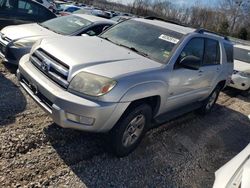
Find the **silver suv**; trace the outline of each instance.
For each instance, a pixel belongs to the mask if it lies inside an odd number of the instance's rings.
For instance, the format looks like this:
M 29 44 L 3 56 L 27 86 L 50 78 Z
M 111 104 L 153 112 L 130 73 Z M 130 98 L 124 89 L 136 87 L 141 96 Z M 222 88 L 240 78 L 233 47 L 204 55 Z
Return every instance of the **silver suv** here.
M 230 80 L 233 69 L 233 64 L 230 59 L 233 46 L 226 38 L 202 29 L 197 30 L 172 23 L 153 19 L 136 18 L 115 25 L 97 37 L 71 37 L 49 38 L 38 41 L 33 47 L 30 53 L 22 57 L 17 74 L 22 86 L 39 105 L 49 113 L 55 123 L 65 128 L 70 128 L 93 132 L 110 132 L 114 152 L 118 156 L 125 156 L 135 149 L 147 130 L 170 119 L 197 108 L 202 113 L 209 112 L 216 101 L 220 91 Z

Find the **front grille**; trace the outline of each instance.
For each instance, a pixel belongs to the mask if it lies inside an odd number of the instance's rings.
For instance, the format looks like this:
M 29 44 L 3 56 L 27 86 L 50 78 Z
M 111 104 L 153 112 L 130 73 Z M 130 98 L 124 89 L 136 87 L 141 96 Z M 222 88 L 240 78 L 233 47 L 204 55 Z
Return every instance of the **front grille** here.
M 49 54 L 43 50 L 42 49 L 38 49 L 32 54 L 30 58 L 30 62 L 35 66 L 43 73 L 47 76 L 52 80 L 62 87 L 66 89 L 67 88 L 69 83 L 68 84 L 67 77 L 68 79 L 69 66 L 68 66 L 61 62 L 57 59 Z

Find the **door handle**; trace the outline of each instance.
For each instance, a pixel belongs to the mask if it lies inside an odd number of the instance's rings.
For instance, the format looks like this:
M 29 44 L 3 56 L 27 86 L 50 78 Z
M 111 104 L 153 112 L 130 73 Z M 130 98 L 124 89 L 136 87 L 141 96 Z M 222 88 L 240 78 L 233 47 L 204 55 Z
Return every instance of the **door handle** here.
M 204 71 L 203 70 L 199 70 L 198 72 L 198 76 L 202 76 Z

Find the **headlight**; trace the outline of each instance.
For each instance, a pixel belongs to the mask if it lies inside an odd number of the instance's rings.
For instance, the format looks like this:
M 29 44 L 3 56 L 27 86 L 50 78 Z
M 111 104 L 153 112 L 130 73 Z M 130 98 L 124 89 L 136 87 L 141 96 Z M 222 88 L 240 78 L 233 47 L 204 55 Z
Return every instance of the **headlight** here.
M 30 47 L 40 38 L 35 37 L 33 38 L 26 38 L 18 40 L 13 43 L 15 47 L 19 48 L 26 47 Z
M 113 89 L 117 82 L 109 78 L 89 73 L 84 72 L 80 72 L 74 77 L 70 83 L 69 87 L 69 91 L 74 91 L 88 95 L 95 96 L 99 96 L 103 95 L 107 93 L 111 90 Z

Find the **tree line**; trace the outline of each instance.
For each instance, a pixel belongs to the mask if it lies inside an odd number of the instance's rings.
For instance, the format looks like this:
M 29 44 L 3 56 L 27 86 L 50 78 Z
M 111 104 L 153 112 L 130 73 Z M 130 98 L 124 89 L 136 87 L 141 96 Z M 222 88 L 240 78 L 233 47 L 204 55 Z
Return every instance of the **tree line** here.
M 122 0 L 118 0 L 115 2 L 111 2 L 104 0 L 82 0 L 82 2 L 95 5 L 110 10 L 114 10 L 126 12 L 140 16 L 155 16 L 178 22 L 195 28 L 200 27 L 225 35 L 236 37 L 245 40 L 250 40 L 250 0 L 221 0 L 215 5 L 207 7 L 198 2 L 194 4 L 195 5 L 182 7 L 173 3 L 169 0 L 134 0 L 134 2 L 127 5 L 122 4 Z

